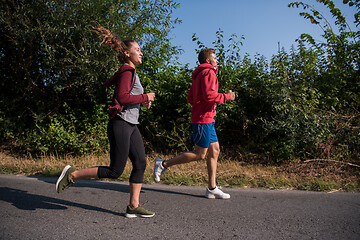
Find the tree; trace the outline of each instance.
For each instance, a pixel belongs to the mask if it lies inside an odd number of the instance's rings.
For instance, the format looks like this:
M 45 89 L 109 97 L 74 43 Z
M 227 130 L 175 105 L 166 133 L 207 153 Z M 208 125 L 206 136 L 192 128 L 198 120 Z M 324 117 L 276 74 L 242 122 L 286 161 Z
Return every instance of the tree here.
M 92 143 L 99 133 L 103 131 L 102 138 L 106 137 L 104 129 L 106 122 L 106 106 L 111 94 L 105 90 L 102 84 L 119 66 L 117 59 L 112 50 L 99 44 L 99 39 L 96 34 L 91 31 L 90 25 L 100 24 L 115 32 L 123 39 L 133 39 L 139 42 L 143 48 L 146 56 L 156 56 L 159 50 L 170 51 L 168 36 L 170 30 L 178 20 L 171 20 L 171 11 L 179 5 L 170 0 L 141 0 L 137 1 L 121 0 L 101 0 L 68 1 L 56 0 L 22 1 L 7 1 L 3 0 L 0 9 L 1 28 L 0 33 L 1 92 L 2 139 L 19 139 L 22 135 L 30 147 L 35 147 L 34 142 L 41 146 L 43 151 L 56 150 L 51 143 L 51 139 L 57 136 L 65 142 L 70 140 L 56 133 L 48 138 L 51 123 L 58 128 L 63 128 L 62 133 L 73 139 L 74 145 L 78 141 Z M 57 148 L 58 151 L 69 151 L 77 146 L 72 145 L 67 147 Z M 159 63 L 156 68 L 169 59 L 157 58 Z M 95 144 L 92 148 L 99 146 Z M 39 139 L 35 140 L 34 135 Z

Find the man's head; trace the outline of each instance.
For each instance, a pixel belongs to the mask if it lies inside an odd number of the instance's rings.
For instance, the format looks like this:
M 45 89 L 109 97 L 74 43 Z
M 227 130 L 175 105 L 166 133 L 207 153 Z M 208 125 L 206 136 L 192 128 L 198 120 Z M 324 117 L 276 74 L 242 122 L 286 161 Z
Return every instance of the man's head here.
M 201 50 L 198 56 L 198 61 L 199 59 L 200 64 L 207 63 L 211 64 L 212 66 L 216 66 L 218 62 L 215 53 L 215 49 L 210 48 L 206 48 Z

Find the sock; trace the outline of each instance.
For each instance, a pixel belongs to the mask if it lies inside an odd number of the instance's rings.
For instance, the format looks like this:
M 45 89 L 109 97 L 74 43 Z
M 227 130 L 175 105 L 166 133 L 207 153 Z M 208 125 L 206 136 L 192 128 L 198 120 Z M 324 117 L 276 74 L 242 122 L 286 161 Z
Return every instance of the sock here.
M 162 163 L 162 166 L 166 169 L 167 169 L 164 165 L 165 159 Z
M 217 187 L 213 188 L 209 188 L 209 190 L 213 190 Z

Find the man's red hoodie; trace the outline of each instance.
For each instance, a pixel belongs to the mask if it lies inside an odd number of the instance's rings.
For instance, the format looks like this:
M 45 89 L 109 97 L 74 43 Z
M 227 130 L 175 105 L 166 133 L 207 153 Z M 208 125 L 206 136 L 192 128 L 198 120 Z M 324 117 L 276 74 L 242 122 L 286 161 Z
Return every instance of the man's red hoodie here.
M 214 118 L 216 114 L 215 108 L 216 104 L 223 104 L 227 101 L 231 99 L 230 93 L 218 93 L 218 80 L 216 76 L 217 69 L 209 63 L 203 63 L 198 66 L 194 71 L 192 75 L 192 85 L 189 91 L 188 95 L 187 100 L 192 106 L 191 119 L 191 123 L 200 123 L 205 124 L 215 122 Z

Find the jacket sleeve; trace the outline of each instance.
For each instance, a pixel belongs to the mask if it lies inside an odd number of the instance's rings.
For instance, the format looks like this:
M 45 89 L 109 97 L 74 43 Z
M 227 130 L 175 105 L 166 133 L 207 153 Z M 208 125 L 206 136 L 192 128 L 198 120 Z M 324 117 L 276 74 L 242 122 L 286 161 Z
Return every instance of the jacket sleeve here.
M 108 88 L 109 87 L 113 84 L 114 84 L 114 83 L 116 79 L 117 78 L 119 77 L 117 73 L 115 73 L 115 74 L 104 82 L 104 86 Z
M 214 102 L 217 104 L 223 104 L 227 101 L 231 99 L 231 97 L 229 93 L 218 93 L 218 81 L 216 75 L 214 71 L 207 71 L 204 75 L 204 76 L 201 83 L 202 85 L 203 92 L 203 97 L 206 101 L 210 102 Z
M 192 106 L 193 104 L 193 87 L 191 86 L 189 91 L 188 94 L 187 98 L 188 104 L 189 102 Z
M 130 71 L 125 71 L 118 75 L 118 78 L 115 87 L 115 96 L 120 104 L 124 106 L 125 105 L 129 105 L 142 103 L 148 101 L 148 97 L 146 94 L 134 95 L 130 95 L 130 90 L 132 82 L 133 73 Z

